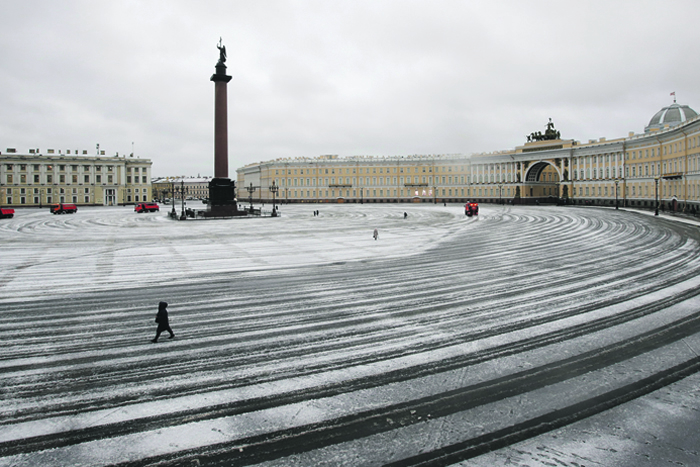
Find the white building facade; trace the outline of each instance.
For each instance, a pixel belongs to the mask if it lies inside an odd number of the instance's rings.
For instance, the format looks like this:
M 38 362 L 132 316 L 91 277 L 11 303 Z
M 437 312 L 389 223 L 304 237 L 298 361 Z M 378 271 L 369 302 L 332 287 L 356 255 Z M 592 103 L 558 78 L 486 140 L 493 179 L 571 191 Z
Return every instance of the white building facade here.
M 37 149 L 32 149 L 22 154 L 13 148 L 8 148 L 0 154 L 0 204 L 4 206 L 17 207 L 41 207 L 56 203 L 70 203 L 80 205 L 100 205 L 111 206 L 129 204 L 151 200 L 151 170 L 152 164 L 151 160 L 122 156 L 105 156 L 103 150 L 99 155 L 89 156 L 85 150 L 80 154 L 75 150 L 57 151 L 50 149 L 43 153 Z

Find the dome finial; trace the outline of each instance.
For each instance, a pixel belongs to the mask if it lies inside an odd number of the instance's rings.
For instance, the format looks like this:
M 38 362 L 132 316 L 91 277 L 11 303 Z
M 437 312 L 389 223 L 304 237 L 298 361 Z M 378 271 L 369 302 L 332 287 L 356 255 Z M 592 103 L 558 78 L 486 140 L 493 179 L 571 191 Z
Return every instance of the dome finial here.
M 676 102 L 676 95 L 675 90 L 673 93 L 672 91 L 670 95 L 673 96 L 674 105 Z

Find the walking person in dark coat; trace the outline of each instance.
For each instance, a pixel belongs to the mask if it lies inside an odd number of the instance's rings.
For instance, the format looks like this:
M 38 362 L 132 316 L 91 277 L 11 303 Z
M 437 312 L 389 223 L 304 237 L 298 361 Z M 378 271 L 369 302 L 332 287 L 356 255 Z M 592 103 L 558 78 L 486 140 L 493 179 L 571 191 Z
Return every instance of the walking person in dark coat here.
M 156 335 L 152 342 L 155 343 L 157 342 L 160 335 L 163 331 L 168 331 L 170 335 L 169 337 L 170 339 L 174 338 L 174 334 L 169 324 L 169 321 L 166 302 L 161 301 L 159 304 L 159 308 L 156 316 L 155 321 L 158 325 Z

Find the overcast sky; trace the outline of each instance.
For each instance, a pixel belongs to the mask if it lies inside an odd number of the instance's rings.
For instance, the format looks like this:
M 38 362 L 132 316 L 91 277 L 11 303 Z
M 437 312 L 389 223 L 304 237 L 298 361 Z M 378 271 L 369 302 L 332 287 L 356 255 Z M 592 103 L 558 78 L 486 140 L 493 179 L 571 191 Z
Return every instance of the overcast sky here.
M 93 155 L 97 143 L 109 155 L 130 153 L 153 160 L 153 175 L 213 175 L 213 82 L 219 36 L 227 49 L 228 83 L 229 175 L 245 164 L 284 157 L 314 157 L 322 154 L 357 155 L 464 154 L 513 148 L 524 143 L 526 134 L 543 130 L 550 116 L 563 137 L 579 140 L 622 137 L 633 131 L 640 133 L 656 111 L 672 103 L 674 91 L 679 102 L 700 111 L 700 39 L 700 7 L 697 1 L 432 1 L 332 0 L 321 1 L 49 0 L 6 0 L 0 3 L 0 151 L 11 146 L 24 153 L 30 148 L 87 149 Z

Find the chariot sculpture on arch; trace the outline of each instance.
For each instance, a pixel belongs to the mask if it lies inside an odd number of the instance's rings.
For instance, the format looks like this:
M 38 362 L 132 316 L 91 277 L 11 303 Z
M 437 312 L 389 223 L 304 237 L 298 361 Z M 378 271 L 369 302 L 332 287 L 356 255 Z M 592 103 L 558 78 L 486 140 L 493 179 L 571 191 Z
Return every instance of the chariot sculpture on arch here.
M 545 132 L 543 135 L 540 131 L 534 132 L 527 136 L 527 142 L 532 142 L 550 140 L 557 140 L 561 138 L 561 135 L 559 131 L 555 129 L 554 124 L 551 118 L 549 118 L 549 122 L 547 123 Z

